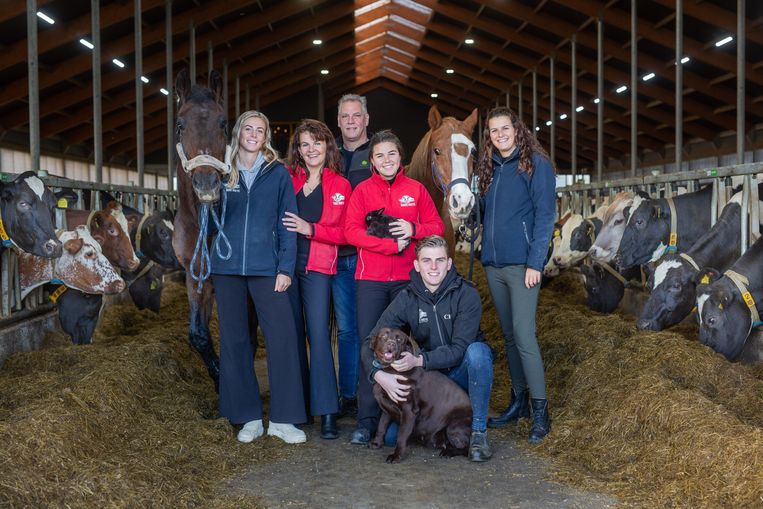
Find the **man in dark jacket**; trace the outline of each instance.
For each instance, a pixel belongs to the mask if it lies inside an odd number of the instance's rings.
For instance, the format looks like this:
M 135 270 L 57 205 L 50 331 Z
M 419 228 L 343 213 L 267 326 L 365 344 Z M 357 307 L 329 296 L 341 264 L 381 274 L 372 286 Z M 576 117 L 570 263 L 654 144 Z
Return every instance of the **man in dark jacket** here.
M 491 348 L 486 344 L 479 328 L 482 308 L 479 293 L 472 283 L 462 278 L 451 264 L 445 239 L 439 236 L 430 236 L 418 241 L 410 284 L 390 304 L 363 345 L 362 361 L 372 383 L 378 383 L 393 401 L 404 401 L 408 392 L 405 376 L 383 372 L 370 347 L 371 339 L 381 327 L 407 328 L 422 350 L 417 356 L 407 352 L 391 365 L 397 372 L 404 372 L 418 366 L 426 370 L 440 370 L 469 393 L 473 414 L 469 458 L 473 461 L 487 461 L 492 455 L 487 439 L 486 423 L 493 376 Z

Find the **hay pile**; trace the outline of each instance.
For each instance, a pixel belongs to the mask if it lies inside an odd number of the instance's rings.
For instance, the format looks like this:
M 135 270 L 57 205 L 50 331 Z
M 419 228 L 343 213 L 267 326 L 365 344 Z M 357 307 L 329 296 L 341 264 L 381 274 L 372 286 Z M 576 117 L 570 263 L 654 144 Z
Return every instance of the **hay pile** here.
M 187 302 L 183 286 L 173 282 L 165 288 L 160 318 L 148 311 L 138 312 L 133 306 L 121 305 L 109 307 L 90 347 L 75 347 L 62 336 L 49 338 L 50 344 L 41 351 L 16 355 L 6 362 L 0 373 L 0 507 L 61 507 L 254 507 L 258 503 L 253 498 L 227 497 L 222 482 L 243 471 L 253 461 L 267 461 L 289 453 L 289 448 L 280 447 L 276 438 L 264 438 L 251 444 L 239 444 L 228 421 L 217 417 L 217 395 L 198 356 L 187 344 Z
M 585 307 L 584 290 L 572 273 L 562 275 L 542 291 L 538 314 L 538 336 L 544 358 L 552 419 L 552 432 L 537 450 L 554 458 L 560 478 L 582 488 L 614 494 L 623 502 L 641 506 L 728 507 L 760 507 L 763 502 L 763 368 L 732 364 L 697 342 L 688 331 L 647 333 L 637 331 L 631 318 L 592 313 Z M 505 408 L 509 396 L 502 337 L 481 268 L 474 267 L 485 307 L 482 324 L 492 345 L 499 351 L 492 403 L 494 408 Z M 526 422 L 510 432 L 519 440 L 525 439 L 529 426 Z

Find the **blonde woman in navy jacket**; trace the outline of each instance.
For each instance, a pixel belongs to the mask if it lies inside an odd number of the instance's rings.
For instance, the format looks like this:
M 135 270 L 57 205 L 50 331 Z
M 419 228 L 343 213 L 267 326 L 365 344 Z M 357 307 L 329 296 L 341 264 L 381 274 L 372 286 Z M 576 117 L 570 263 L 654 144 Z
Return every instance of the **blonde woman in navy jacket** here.
M 287 211 L 283 222 L 289 231 L 297 233 L 296 285 L 300 294 L 296 304 L 303 312 L 305 328 L 310 347 L 309 384 L 310 411 L 313 416 L 321 416 L 321 437 L 325 439 L 338 439 L 337 415 L 339 408 L 336 374 L 332 351 L 329 322 L 332 278 L 337 271 L 339 246 L 346 244 L 344 231 L 345 213 L 351 193 L 350 182 L 339 174 L 342 158 L 331 131 L 323 122 L 307 119 L 295 129 L 289 148 L 289 169 L 297 201 L 298 215 Z
M 484 198 L 484 226 L 482 237 L 481 261 L 485 269 L 490 291 L 503 332 L 511 381 L 512 397 L 508 407 L 500 416 L 488 420 L 488 427 L 503 427 L 530 415 L 529 398 L 532 407 L 533 421 L 528 440 L 532 443 L 540 442 L 550 429 L 543 363 L 536 336 L 536 315 L 541 276 L 555 220 L 555 174 L 553 165 L 535 137 L 512 110 L 499 106 L 488 113 L 483 142 L 484 150 L 478 166 L 480 193 Z
M 254 369 L 246 300 L 253 299 L 259 324 L 263 332 L 266 345 L 270 394 L 270 407 L 268 433 L 292 444 L 306 441 L 305 433 L 293 425 L 306 420 L 302 380 L 299 376 L 298 338 L 290 301 L 286 291 L 293 281 L 296 250 L 296 236 L 281 223 L 287 212 L 296 213 L 294 191 L 288 171 L 278 160 L 277 154 L 271 145 L 271 133 L 267 117 L 258 111 L 247 111 L 241 115 L 234 126 L 232 136 L 232 170 L 224 190 L 227 203 L 224 219 L 224 232 L 231 245 L 231 256 L 226 260 L 219 257 L 216 249 L 212 251 L 211 270 L 217 304 L 220 334 L 220 414 L 235 424 L 243 424 L 238 434 L 238 441 L 249 443 L 264 433 L 259 386 Z

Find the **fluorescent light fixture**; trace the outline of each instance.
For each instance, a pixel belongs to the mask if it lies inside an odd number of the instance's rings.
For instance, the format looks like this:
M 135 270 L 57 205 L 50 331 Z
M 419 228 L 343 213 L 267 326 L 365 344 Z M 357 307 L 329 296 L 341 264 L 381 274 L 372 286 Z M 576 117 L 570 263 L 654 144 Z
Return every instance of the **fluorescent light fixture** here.
M 594 104 L 598 104 L 600 101 L 600 99 L 598 98 L 594 98 L 593 100 Z
M 616 93 L 622 93 L 626 91 L 627 90 L 627 86 L 623 85 L 616 89 Z
M 55 23 L 55 20 L 50 17 L 41 11 L 39 11 L 35 14 L 40 18 L 48 23 L 52 25 Z
M 116 58 L 115 57 L 112 61 L 114 64 L 121 68 L 125 68 L 125 64 L 118 59 Z
M 734 40 L 732 36 L 728 36 L 716 42 L 715 45 L 716 47 L 720 47 Z
M 565 112 L 563 115 L 562 113 L 559 117 L 560 120 L 564 120 L 566 119 L 568 115 Z
M 141 80 L 142 82 L 147 84 L 149 83 L 149 79 L 147 77 L 143 76 L 141 76 Z
M 87 40 L 83 38 L 79 39 L 79 41 L 81 44 L 89 49 L 94 49 L 94 45 L 92 43 Z
M 646 82 L 655 77 L 655 73 L 651 72 L 642 77 L 642 80 Z
M 329 74 L 329 70 L 327 69 L 321 69 L 320 72 L 320 74 L 324 75 L 328 75 Z
M 584 110 L 584 106 L 578 106 L 575 111 L 578 112 L 580 112 Z
M 550 120 L 546 121 L 546 126 L 550 126 L 554 123 Z
M 162 87 L 161 89 L 160 87 L 160 92 L 165 95 L 169 95 L 169 91 Z
M 322 44 L 323 41 L 320 39 L 314 39 L 312 42 L 312 44 L 317 46 Z
M 464 44 L 471 45 L 475 43 L 475 41 L 473 38 L 469 37 L 464 40 Z
M 438 96 L 438 94 L 436 93 L 431 93 L 430 96 L 432 98 L 437 98 Z
M 684 64 L 690 61 L 690 57 L 686 56 L 681 59 L 681 63 Z
M 455 73 L 454 69 L 450 68 L 449 68 L 445 70 L 445 73 L 448 74 L 453 74 Z

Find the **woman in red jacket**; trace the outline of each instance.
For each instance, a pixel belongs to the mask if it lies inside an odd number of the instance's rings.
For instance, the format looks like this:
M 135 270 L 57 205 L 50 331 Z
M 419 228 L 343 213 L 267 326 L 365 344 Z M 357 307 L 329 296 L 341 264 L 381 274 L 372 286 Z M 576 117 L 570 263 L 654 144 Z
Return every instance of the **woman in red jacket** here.
M 382 313 L 399 292 L 408 285 L 415 255 L 415 240 L 431 235 L 443 235 L 444 226 L 430 195 L 421 183 L 405 176 L 401 163 L 403 155 L 402 144 L 395 134 L 388 130 L 376 133 L 370 141 L 369 152 L 373 169 L 372 176 L 358 185 L 354 191 L 348 207 L 345 229 L 347 241 L 358 248 L 358 259 L 356 272 L 357 288 L 357 309 L 359 337 L 362 343 L 371 331 Z M 371 383 L 366 372 L 359 377 L 358 388 L 358 426 L 351 436 L 351 443 L 366 444 L 376 429 L 380 412 L 373 395 Z M 367 234 L 366 213 L 384 208 L 383 213 L 398 219 L 391 223 L 390 232 L 395 238 L 381 238 Z
M 298 215 L 287 212 L 283 222 L 287 229 L 297 233 L 297 258 L 295 271 L 307 334 L 310 344 L 310 414 L 321 416 L 321 438 L 334 439 L 338 437 L 336 414 L 338 410 L 338 392 L 329 329 L 331 278 L 336 272 L 339 245 L 347 244 L 344 233 L 345 213 L 351 192 L 350 183 L 338 173 L 342 158 L 331 131 L 324 123 L 314 120 L 304 120 L 296 129 L 291 140 L 289 152 L 289 167 L 296 196 Z

